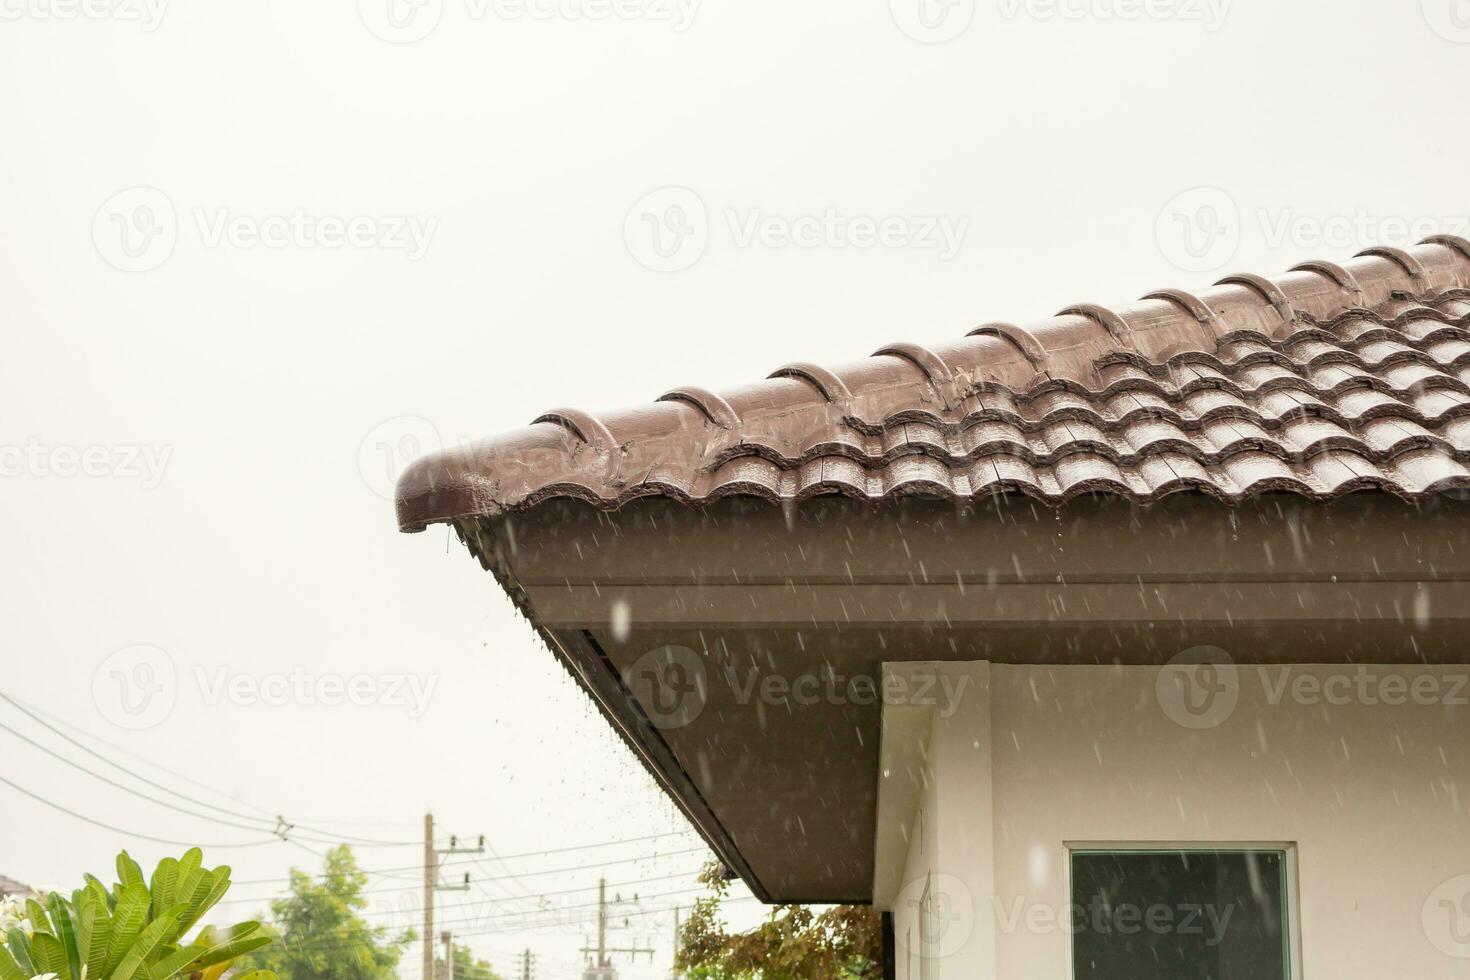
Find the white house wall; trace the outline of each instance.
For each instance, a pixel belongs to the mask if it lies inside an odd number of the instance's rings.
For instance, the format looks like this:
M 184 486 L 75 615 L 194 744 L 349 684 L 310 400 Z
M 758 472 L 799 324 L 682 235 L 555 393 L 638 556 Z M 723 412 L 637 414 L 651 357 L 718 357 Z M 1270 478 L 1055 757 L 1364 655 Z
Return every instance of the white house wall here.
M 980 898 L 978 909 L 967 896 L 991 894 L 991 870 L 994 866 L 991 785 L 990 663 L 909 663 L 885 666 L 886 692 L 884 736 L 879 814 L 877 869 L 882 880 L 875 889 L 875 904 L 893 910 L 898 977 L 902 980 L 937 980 L 941 977 L 985 977 L 993 974 L 996 954 L 992 932 L 972 930 L 975 922 L 986 915 L 988 898 Z M 902 851 L 902 878 L 890 878 L 883 870 L 895 864 L 884 848 Z M 939 925 L 935 934 L 924 934 L 925 916 Z M 966 779 L 942 778 L 948 772 L 966 772 Z M 905 829 L 900 839 L 894 837 L 894 821 Z M 950 813 L 967 814 L 964 820 L 944 819 Z M 953 875 L 955 867 L 968 869 L 964 876 Z M 967 900 L 957 907 L 954 900 L 963 893 Z M 893 744 L 906 737 L 907 745 Z
M 1158 667 L 1041 667 L 976 664 L 903 665 L 901 670 L 928 669 L 972 678 L 954 705 L 930 707 L 929 746 L 923 750 L 929 776 L 917 803 L 928 829 L 892 844 L 890 768 L 880 784 L 878 866 L 901 864 L 902 880 L 874 891 L 877 905 L 893 910 L 900 980 L 1070 978 L 1068 843 L 1294 844 L 1297 880 L 1291 885 L 1305 975 L 1332 980 L 1413 976 L 1418 980 L 1464 980 L 1470 976 L 1470 710 L 1469 667 L 1238 667 L 1233 709 L 1179 725 L 1160 702 Z M 927 973 L 911 974 L 906 936 L 921 936 L 919 906 L 926 885 L 946 891 Z M 902 757 L 897 730 L 885 733 L 884 760 Z

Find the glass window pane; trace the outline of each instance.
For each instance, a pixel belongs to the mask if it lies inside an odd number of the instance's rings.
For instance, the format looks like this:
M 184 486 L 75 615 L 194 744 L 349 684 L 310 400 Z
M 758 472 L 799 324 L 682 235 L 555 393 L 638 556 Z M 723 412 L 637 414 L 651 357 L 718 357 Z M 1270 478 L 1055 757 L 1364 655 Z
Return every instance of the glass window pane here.
M 1079 980 L 1290 980 L 1285 852 L 1278 851 L 1206 850 L 1154 851 L 1074 851 L 1072 858 L 1072 922 L 1075 977 Z

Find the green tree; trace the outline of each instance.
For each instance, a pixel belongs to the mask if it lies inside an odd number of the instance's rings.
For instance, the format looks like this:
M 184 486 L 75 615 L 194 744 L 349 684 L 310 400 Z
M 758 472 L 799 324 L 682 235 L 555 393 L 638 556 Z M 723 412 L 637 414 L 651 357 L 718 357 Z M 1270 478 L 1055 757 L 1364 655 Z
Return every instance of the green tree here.
M 730 888 L 717 864 L 710 864 L 698 878 L 712 893 L 697 900 L 690 917 L 681 928 L 677 963 L 690 980 L 876 980 L 881 974 L 881 927 L 879 915 L 869 907 L 835 906 L 819 913 L 805 906 L 785 905 L 775 907 L 767 921 L 743 933 L 729 934 L 720 918 L 720 907 Z
M 416 938 L 411 930 L 391 938 L 387 927 L 372 926 L 359 915 L 367 903 L 364 892 L 368 877 L 360 870 L 349 847 L 343 845 L 326 852 L 323 874 L 314 876 L 293 868 L 290 875 L 290 894 L 271 902 L 274 942 L 249 957 L 250 965 L 275 972 L 283 980 L 396 980 L 396 968 L 405 946 Z
M 488 961 L 477 959 L 471 949 L 467 946 L 455 944 L 453 948 L 454 970 L 454 980 L 504 980 L 504 978 L 493 969 Z M 441 957 L 435 959 L 436 977 L 444 977 L 444 963 Z

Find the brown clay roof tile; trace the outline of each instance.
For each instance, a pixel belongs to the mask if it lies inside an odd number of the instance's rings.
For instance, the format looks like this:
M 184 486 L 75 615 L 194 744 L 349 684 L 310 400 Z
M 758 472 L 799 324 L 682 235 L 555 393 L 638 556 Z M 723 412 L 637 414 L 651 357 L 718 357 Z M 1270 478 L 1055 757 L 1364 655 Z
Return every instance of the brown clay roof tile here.
M 673 389 L 649 406 L 602 416 L 566 408 L 547 412 L 526 429 L 418 461 L 399 482 L 398 516 L 401 528 L 526 508 L 553 497 L 575 497 L 606 508 L 643 496 L 665 496 L 697 504 L 737 494 L 793 503 L 826 493 L 876 501 L 904 493 L 959 498 L 1018 491 L 1056 504 L 1082 493 L 1119 493 L 1144 501 L 1187 489 L 1234 501 L 1262 492 L 1286 491 L 1323 499 L 1367 488 L 1411 497 L 1470 485 L 1470 242 L 1440 236 L 1410 250 L 1373 248 L 1346 263 L 1308 262 L 1275 279 L 1239 274 L 1197 294 L 1164 289 L 1119 309 L 1079 303 L 1030 328 L 995 322 L 945 344 L 892 343 L 864 361 L 838 368 L 788 364 L 762 382 L 722 393 L 687 386 Z

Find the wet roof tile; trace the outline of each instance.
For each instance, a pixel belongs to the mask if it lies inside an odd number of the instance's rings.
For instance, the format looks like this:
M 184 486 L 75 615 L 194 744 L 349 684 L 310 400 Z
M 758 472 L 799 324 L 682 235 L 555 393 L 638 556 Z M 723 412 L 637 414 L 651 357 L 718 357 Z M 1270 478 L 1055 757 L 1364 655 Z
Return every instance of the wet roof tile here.
M 1293 492 L 1320 499 L 1365 489 L 1413 497 L 1470 484 L 1470 241 L 1440 238 L 1406 251 L 1374 249 L 1341 265 L 1311 262 L 1275 279 L 1234 275 L 1198 295 L 1166 290 L 1116 310 L 1083 303 L 1030 327 L 992 323 L 943 344 L 894 343 L 846 367 L 788 364 L 765 381 L 721 394 L 690 386 L 674 389 L 649 406 L 602 415 L 560 408 L 505 436 L 419 460 L 399 483 L 398 516 L 403 529 L 532 507 L 551 498 L 572 497 L 609 509 L 650 494 L 697 504 L 736 494 L 794 502 L 832 493 L 870 502 L 908 493 L 959 499 L 1016 491 L 1056 504 L 1082 493 L 1118 493 L 1144 501 L 1179 491 L 1203 492 L 1231 502 L 1262 492 Z

